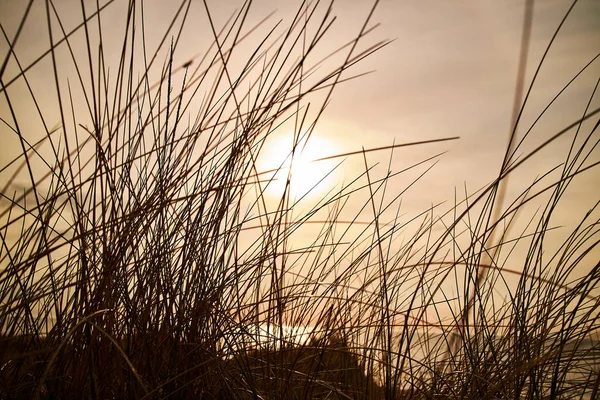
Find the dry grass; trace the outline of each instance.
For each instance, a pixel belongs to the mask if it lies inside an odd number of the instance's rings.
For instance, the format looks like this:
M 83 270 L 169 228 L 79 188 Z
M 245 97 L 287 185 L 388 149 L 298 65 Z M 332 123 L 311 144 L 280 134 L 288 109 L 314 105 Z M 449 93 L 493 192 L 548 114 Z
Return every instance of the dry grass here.
M 392 150 L 388 147 L 339 156 L 364 158 L 364 172 L 353 181 L 322 196 L 303 213 L 292 212 L 306 202 L 290 195 L 289 184 L 277 202 L 267 196 L 270 175 L 255 164 L 268 137 L 283 123 L 292 124 L 297 151 L 309 138 L 335 87 L 348 79 L 353 65 L 384 46 L 387 42 L 364 44 L 372 22 L 369 14 L 358 36 L 323 60 L 320 56 L 332 17 L 330 6 L 316 2 L 301 5 L 295 20 L 284 31 L 270 30 L 249 53 L 243 44 L 271 22 L 247 28 L 248 2 L 221 29 L 211 25 L 215 41 L 205 54 L 177 66 L 174 62 L 191 1 L 183 0 L 156 50 L 147 44 L 142 2 L 125 3 L 124 33 L 114 65 L 99 44 L 109 40 L 97 7 L 82 7 L 84 22 L 69 34 L 50 0 L 46 4 L 52 44 L 38 60 L 22 63 L 17 52 L 8 52 L 0 69 L 3 129 L 19 144 L 21 153 L 1 165 L 2 203 L 0 226 L 0 397 L 5 398 L 357 398 L 595 398 L 600 382 L 597 330 L 599 313 L 598 210 L 594 206 L 555 249 L 545 244 L 561 201 L 578 175 L 598 173 L 598 111 L 592 108 L 596 88 L 591 88 L 589 105 L 571 125 L 558 128 L 531 150 L 521 155 L 516 130 L 529 93 L 524 87 L 524 57 L 519 75 L 513 129 L 498 179 L 443 211 L 439 205 L 406 219 L 399 216 L 401 192 L 393 192 L 391 182 L 413 167 L 428 170 L 437 156 L 412 166 L 377 176 L 365 153 Z M 505 197 L 507 177 L 556 140 L 569 140 L 563 163 L 535 181 L 513 200 Z M 45 63 L 61 122 L 46 117 L 37 99 L 42 95 L 29 85 L 28 74 L 37 63 Z M 293 239 L 303 228 L 319 226 L 309 246 L 297 248 Z M 308 339 L 295 340 L 283 331 L 291 326 L 309 326 Z M 31 103 L 29 115 L 20 115 L 17 104 L 25 95 Z M 28 131 L 33 119 L 43 134 L 34 141 Z M 19 38 L 5 36 L 11 50 Z M 257 326 L 269 337 L 257 341 Z M 362 202 L 355 209 L 348 206 L 350 198 Z M 532 213 L 530 204 L 542 204 Z

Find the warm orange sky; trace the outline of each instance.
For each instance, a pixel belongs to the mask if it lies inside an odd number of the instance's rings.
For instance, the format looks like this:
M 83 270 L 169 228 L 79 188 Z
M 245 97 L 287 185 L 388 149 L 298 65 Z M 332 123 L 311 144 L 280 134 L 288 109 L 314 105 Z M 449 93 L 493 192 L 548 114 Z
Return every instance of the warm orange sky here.
M 398 170 L 438 153 L 448 151 L 431 171 L 407 193 L 403 201 L 404 212 L 411 214 L 444 200 L 453 201 L 455 189 L 461 194 L 465 184 L 470 194 L 493 180 L 499 169 L 508 136 L 516 78 L 524 8 L 524 1 L 452 1 L 435 0 L 417 2 L 382 0 L 371 20 L 381 24 L 365 41 L 365 46 L 387 38 L 394 41 L 356 67 L 350 74 L 376 70 L 371 74 L 339 86 L 315 133 L 336 145 L 339 153 L 400 143 L 459 136 L 461 140 L 395 150 L 392 166 Z M 524 113 L 520 133 L 524 132 L 558 91 L 600 50 L 600 1 L 584 0 L 577 4 L 549 53 Z M 539 123 L 523 146 L 523 151 L 530 150 L 561 129 L 581 117 L 600 72 L 600 62 L 596 61 L 561 97 L 557 103 Z M 535 2 L 532 32 L 526 77 L 527 85 L 570 1 L 540 1 Z M 600 196 L 600 175 L 596 168 L 576 180 L 557 217 L 557 224 L 568 224 L 581 216 Z M 369 1 L 343 0 L 335 3 L 334 12 L 338 17 L 327 40 L 328 50 L 334 49 L 357 34 L 371 5 Z M 175 62 L 179 66 L 204 50 L 212 40 L 202 1 L 193 4 Z M 510 180 L 509 197 L 514 197 L 536 177 L 564 160 L 568 141 L 561 140 L 527 163 Z M 25 64 L 47 48 L 44 2 L 37 1 L 16 50 Z M 299 2 L 258 0 L 254 2 L 247 21 L 249 27 L 277 8 L 268 25 L 272 26 L 279 18 L 289 22 Z M 162 32 L 174 10 L 170 2 L 146 2 L 147 25 L 151 31 Z M 0 1 L 0 20 L 9 37 L 13 37 L 26 1 Z M 38 87 L 40 100 L 47 102 L 44 109 L 52 110 L 52 89 L 43 89 L 50 65 L 47 59 L 28 75 Z M 0 165 L 4 164 L 15 156 L 17 142 L 5 126 L 0 126 Z M 236 1 L 209 1 L 215 24 L 219 27 L 240 3 Z M 68 26 L 72 26 L 81 18 L 79 2 L 63 0 L 56 3 Z M 122 17 L 116 7 L 108 9 L 102 20 L 107 32 L 120 32 Z M 347 159 L 342 172 L 350 176 L 362 171 L 363 162 L 361 156 Z M 368 160 L 386 165 L 390 152 L 369 154 Z M 391 191 L 400 190 L 411 182 L 400 178 L 392 181 Z M 6 103 L 3 97 L 0 103 L 1 117 L 8 120 Z M 10 92 L 16 99 L 25 88 L 14 86 Z M 595 95 L 591 109 L 600 106 L 600 97 Z M 0 49 L 3 55 L 7 52 L 6 41 L 1 41 Z M 6 76 L 14 75 L 14 66 L 9 65 Z M 47 111 L 47 121 L 53 121 L 52 112 Z M 21 112 L 32 105 L 23 102 Z M 149 35 L 150 46 L 158 40 Z M 599 158 L 596 150 L 590 162 Z
M 465 182 L 478 187 L 490 181 L 496 172 L 507 139 L 515 84 L 524 6 L 522 1 L 422 1 L 417 3 L 382 0 L 371 20 L 381 24 L 364 43 L 373 43 L 382 39 L 394 39 L 391 44 L 359 65 L 353 72 L 377 71 L 339 87 L 319 128 L 320 133 L 336 141 L 343 151 L 360 150 L 360 146 L 371 147 L 460 135 L 460 141 L 398 151 L 396 155 L 415 160 L 445 150 L 451 151 L 442 159 L 443 168 L 431 172 L 432 184 L 425 185 L 445 198 Z M 600 48 L 600 5 L 595 0 L 579 1 L 568 19 L 540 74 L 523 122 L 528 125 L 552 97 Z M 535 5 L 531 46 L 527 74 L 530 79 L 546 45 L 569 5 L 570 1 L 538 1 Z M 540 122 L 540 130 L 556 130 L 575 120 L 581 112 L 600 68 L 597 62 L 564 96 L 557 110 Z M 346 0 L 334 3 L 334 13 L 339 17 L 331 30 L 328 41 L 333 49 L 357 33 L 371 5 L 369 1 Z M 43 2 L 36 2 L 18 47 L 19 55 L 24 59 L 40 53 L 48 45 Z M 179 48 L 180 60 L 202 51 L 210 41 L 203 4 L 199 1 L 192 6 L 187 28 L 190 34 Z M 288 22 L 298 6 L 297 1 L 261 1 L 252 3 L 248 27 L 275 9 L 272 24 L 280 18 Z M 13 35 L 25 2 L 6 1 L 0 4 L 1 21 L 9 36 Z M 147 24 L 159 32 L 175 9 L 159 3 L 147 3 Z M 213 1 L 209 3 L 217 27 L 240 5 L 236 1 Z M 62 1 L 55 2 L 66 22 L 80 18 L 78 2 Z M 120 31 L 120 26 L 110 6 L 103 21 L 108 30 Z M 44 77 L 43 67 L 32 71 L 32 77 Z M 3 160 L 8 156 L 6 146 L 1 153 Z M 5 54 L 7 45 L 3 40 L 0 49 Z M 548 153 L 545 161 L 552 162 L 552 153 Z

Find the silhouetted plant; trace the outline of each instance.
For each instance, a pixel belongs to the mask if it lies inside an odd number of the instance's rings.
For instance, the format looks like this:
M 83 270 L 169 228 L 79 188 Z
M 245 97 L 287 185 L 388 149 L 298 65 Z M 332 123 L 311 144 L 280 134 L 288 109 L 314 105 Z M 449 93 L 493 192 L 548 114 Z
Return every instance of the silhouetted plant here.
M 519 138 L 516 133 L 531 89 L 515 99 L 514 127 L 497 180 L 444 210 L 438 204 L 409 219 L 400 218 L 400 199 L 416 180 L 409 180 L 402 191 L 392 193 L 391 181 L 411 169 L 430 169 L 438 155 L 411 166 L 378 177 L 365 155 L 409 145 L 405 143 L 328 157 L 363 157 L 365 171 L 347 184 L 335 188 L 313 203 L 290 195 L 291 173 L 277 202 L 267 195 L 275 171 L 262 171 L 256 166 L 266 141 L 284 124 L 294 124 L 291 163 L 309 139 L 336 86 L 349 79 L 347 70 L 388 43 L 379 42 L 359 47 L 370 30 L 372 11 L 355 38 L 325 58 L 318 57 L 333 19 L 333 7 L 316 2 L 303 3 L 289 26 L 280 32 L 274 26 L 253 48 L 243 47 L 269 20 L 247 28 L 248 1 L 218 31 L 204 2 L 214 41 L 206 53 L 178 65 L 176 60 L 192 1 L 182 0 L 156 50 L 149 47 L 143 12 L 147 4 L 131 0 L 124 5 L 124 34 L 118 43 L 100 17 L 118 3 L 90 8 L 82 1 L 82 23 L 68 32 L 52 1 L 46 2 L 50 47 L 34 61 L 21 62 L 17 45 L 21 29 L 11 38 L 3 31 L 9 50 L 0 68 L 3 133 L 17 139 L 21 152 L 2 166 L 0 313 L 0 397 L 71 398 L 387 398 L 595 398 L 600 382 L 597 333 L 598 305 L 598 202 L 554 250 L 546 240 L 562 200 L 577 175 L 597 172 L 598 112 L 595 86 L 580 118 L 552 133 L 526 153 L 518 153 L 530 130 Z M 505 181 L 527 160 L 546 151 L 547 145 L 571 135 L 564 162 L 531 183 L 518 197 L 505 197 Z M 29 72 L 49 65 L 45 90 L 55 95 L 56 114 L 45 114 L 41 91 L 30 83 Z M 315 225 L 320 226 L 310 247 L 298 248 L 293 239 L 302 228 Z M 33 106 L 24 115 L 18 105 L 26 95 Z M 117 42 L 120 50 L 114 63 L 107 49 Z M 516 93 L 525 86 L 522 60 Z M 28 21 L 32 0 L 21 20 L 21 27 Z M 530 29 L 531 13 L 526 13 L 525 32 Z M 29 132 L 33 119 L 42 132 Z M 360 203 L 356 209 L 348 207 L 350 197 Z M 532 213 L 530 205 L 538 201 L 543 207 Z M 410 145 L 454 139 L 443 137 Z

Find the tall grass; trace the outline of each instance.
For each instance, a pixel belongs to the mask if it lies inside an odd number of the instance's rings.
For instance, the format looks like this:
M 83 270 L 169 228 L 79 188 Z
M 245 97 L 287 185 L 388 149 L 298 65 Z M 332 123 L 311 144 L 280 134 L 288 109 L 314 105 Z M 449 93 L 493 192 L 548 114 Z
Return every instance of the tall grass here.
M 580 175 L 598 173 L 598 116 L 596 87 L 590 88 L 588 105 L 570 126 L 560 126 L 528 150 L 520 150 L 531 129 L 518 129 L 535 77 L 528 91 L 524 81 L 531 12 L 526 13 L 514 116 L 506 154 L 496 180 L 475 192 L 455 197 L 452 207 L 433 205 L 417 215 L 401 216 L 400 200 L 440 156 L 394 170 L 391 161 L 381 176 L 366 154 L 383 154 L 407 143 L 331 156 L 363 158 L 364 172 L 316 199 L 292 195 L 293 175 L 282 163 L 283 174 L 260 170 L 257 163 L 269 139 L 286 126 L 293 126 L 292 164 L 310 137 L 337 85 L 348 84 L 355 64 L 387 44 L 364 38 L 373 30 L 372 10 L 354 38 L 336 50 L 323 43 L 334 20 L 332 5 L 315 2 L 301 4 L 293 21 L 285 29 L 268 19 L 247 27 L 248 1 L 220 28 L 204 2 L 203 6 L 214 42 L 202 55 L 178 63 L 178 50 L 186 35 L 192 1 L 182 0 L 158 44 L 150 44 L 143 2 L 80 4 L 81 24 L 68 29 L 52 1 L 44 3 L 50 44 L 44 53 L 23 62 L 17 50 L 21 27 L 11 34 L 2 28 L 8 51 L 1 65 L 2 131 L 21 150 L 0 169 L 2 189 L 0 270 L 0 397 L 48 398 L 565 398 L 596 397 L 600 384 L 598 326 L 599 311 L 598 202 L 565 234 L 553 221 L 565 197 Z M 507 182 L 529 159 L 542 155 L 556 140 L 565 143 L 564 161 L 529 184 L 519 196 L 506 196 Z M 121 38 L 106 29 L 103 13 L 122 6 Z M 268 193 L 274 179 L 286 179 L 285 189 L 275 199 Z M 37 89 L 28 77 L 43 68 L 46 87 Z M 19 26 L 25 26 L 37 3 L 29 2 Z M 564 234 L 559 246 L 550 246 L 548 238 L 560 229 Z M 308 231 L 310 244 L 299 246 L 297 238 Z M 41 99 L 50 96 L 55 107 L 50 113 Z M 395 186 L 409 171 L 419 173 Z M 424 138 L 437 142 L 453 138 Z

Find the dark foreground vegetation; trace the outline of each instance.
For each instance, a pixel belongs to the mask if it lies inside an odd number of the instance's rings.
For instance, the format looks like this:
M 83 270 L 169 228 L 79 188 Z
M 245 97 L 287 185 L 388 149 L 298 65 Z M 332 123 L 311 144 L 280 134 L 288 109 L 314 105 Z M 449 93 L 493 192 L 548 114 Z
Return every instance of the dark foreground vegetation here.
M 437 205 L 409 218 L 400 216 L 400 201 L 405 192 L 391 188 L 409 170 L 432 166 L 438 156 L 376 176 L 363 151 L 364 171 L 353 180 L 321 196 L 305 211 L 297 212 L 309 200 L 292 196 L 288 185 L 276 201 L 266 195 L 274 172 L 258 170 L 257 161 L 269 136 L 288 123 L 296 143 L 290 159 L 306 144 L 336 85 L 347 84 L 356 63 L 387 44 L 369 42 L 371 14 L 356 37 L 336 50 L 324 44 L 334 14 L 328 3 L 305 2 L 289 26 L 275 28 L 268 18 L 257 26 L 247 26 L 248 1 L 222 26 L 214 26 L 208 6 L 206 11 L 215 43 L 198 57 L 176 64 L 190 7 L 199 3 L 184 0 L 174 9 L 172 22 L 154 48 L 147 41 L 143 15 L 147 2 L 111 2 L 107 7 L 80 3 L 83 24 L 66 27 L 51 1 L 43 3 L 51 45 L 37 58 L 22 60 L 17 49 L 20 30 L 5 33 L 8 50 L 1 66 L 2 135 L 13 139 L 20 153 L 0 165 L 1 206 L 0 233 L 0 398 L 173 398 L 272 399 L 595 398 L 600 387 L 598 327 L 600 290 L 598 198 L 565 228 L 559 246 L 548 245 L 564 197 L 585 174 L 598 174 L 598 94 L 590 87 L 585 107 L 569 126 L 558 126 L 536 142 L 527 142 L 530 129 L 516 130 L 536 78 L 527 89 L 521 58 L 511 135 L 497 179 L 444 210 Z M 515 196 L 507 195 L 507 178 L 559 141 L 564 152 L 562 161 Z M 120 40 L 104 28 L 102 14 L 121 6 Z M 297 247 L 295 240 L 305 227 L 316 227 L 309 246 Z M 42 67 L 47 85 L 38 89 L 28 77 Z M 307 327 L 301 340 L 286 332 L 286 327 Z M 531 22 L 526 12 L 522 47 L 526 45 Z M 265 340 L 257 339 L 258 326 L 270 333 Z M 42 102 L 51 92 L 53 113 Z M 579 72 L 598 67 L 596 57 Z M 27 26 L 29 8 L 25 9 L 20 24 Z
M 197 396 L 209 398 L 254 398 L 258 395 L 268 398 L 296 398 L 343 399 L 348 397 L 357 399 L 384 398 L 384 391 L 373 379 L 365 374 L 365 366 L 340 338 L 334 337 L 333 342 L 323 343 L 317 340 L 301 346 L 295 345 L 276 349 L 267 347 L 240 350 L 232 358 L 222 359 L 215 356 L 215 352 L 190 343 L 147 337 L 145 346 L 140 340 L 103 346 L 97 345 L 98 365 L 109 365 L 126 354 L 130 363 L 147 372 L 143 379 L 157 389 L 150 397 L 184 398 Z M 148 394 L 139 384 L 126 363 L 117 363 L 112 367 L 95 370 L 91 381 L 87 371 L 74 365 L 72 369 L 56 368 L 46 376 L 41 391 L 44 397 L 66 397 L 83 398 L 90 397 L 93 389 L 88 385 L 74 384 L 78 382 L 114 382 L 97 389 L 96 394 L 104 398 L 120 398 L 143 397 Z M 4 391 L 15 397 L 27 397 L 42 375 L 49 356 L 58 350 L 60 343 L 54 340 L 36 340 L 32 337 L 22 336 L 2 339 L 2 361 L 7 366 L 2 374 Z M 60 357 L 78 359 L 77 349 L 67 344 L 61 351 Z

